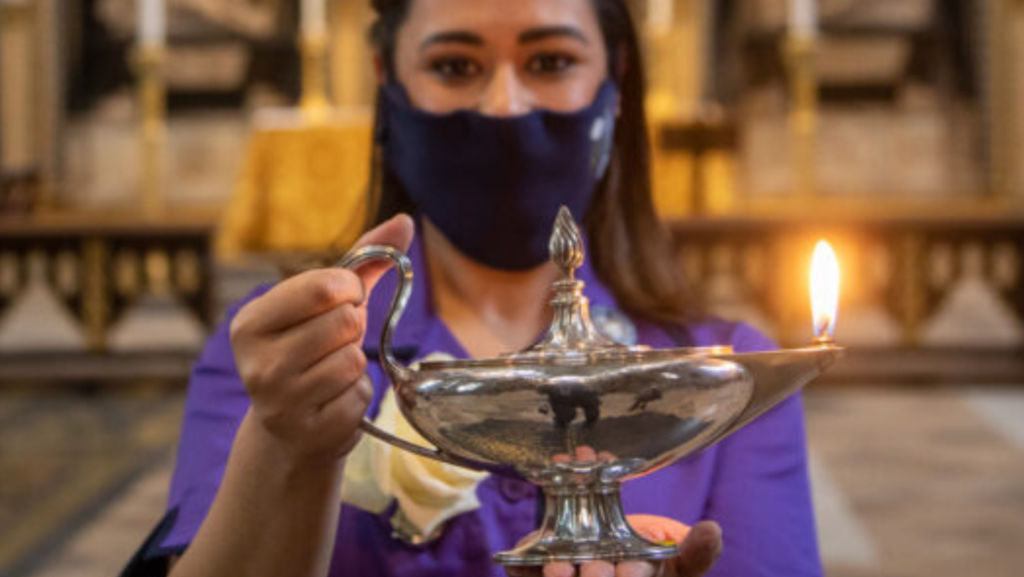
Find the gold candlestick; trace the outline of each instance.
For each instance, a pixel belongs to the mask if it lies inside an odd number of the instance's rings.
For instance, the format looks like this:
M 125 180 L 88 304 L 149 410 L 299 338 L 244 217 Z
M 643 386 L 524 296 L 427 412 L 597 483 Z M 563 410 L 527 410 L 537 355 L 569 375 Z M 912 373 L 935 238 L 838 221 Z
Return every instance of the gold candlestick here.
M 300 42 L 300 49 L 302 60 L 302 93 L 300 103 L 301 111 L 305 117 L 313 119 L 323 119 L 330 109 L 330 102 L 327 95 L 327 80 L 326 76 L 328 43 L 326 35 L 322 33 L 318 34 L 303 33 Z
M 163 185 L 163 160 L 166 126 L 165 88 L 162 71 L 165 54 L 163 44 L 141 44 L 136 47 L 135 64 L 138 81 L 138 95 L 141 114 L 140 125 L 141 155 L 141 206 L 143 214 L 148 217 L 157 216 L 163 212 L 165 207 Z
M 802 198 L 810 198 L 815 194 L 817 186 L 816 171 L 817 119 L 818 102 L 817 98 L 816 49 L 816 38 L 812 35 L 791 35 L 786 39 L 785 54 L 788 65 L 790 90 L 790 105 L 789 120 L 793 148 L 792 152 L 795 192 Z

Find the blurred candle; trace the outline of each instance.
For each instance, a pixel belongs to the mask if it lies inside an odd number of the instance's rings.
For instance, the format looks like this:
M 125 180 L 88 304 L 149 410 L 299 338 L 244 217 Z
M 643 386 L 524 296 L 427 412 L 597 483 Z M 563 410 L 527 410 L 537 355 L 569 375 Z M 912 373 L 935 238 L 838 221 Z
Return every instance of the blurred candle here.
M 823 240 L 818 242 L 815 248 L 811 264 L 810 280 L 811 300 L 814 338 L 816 342 L 825 343 L 831 343 L 833 338 L 837 314 L 840 279 L 840 272 L 836 256 L 830 245 Z
M 301 30 L 304 36 L 308 37 L 324 35 L 326 30 L 326 0 L 302 0 L 301 7 Z
M 647 11 L 647 25 L 650 32 L 665 32 L 670 29 L 673 18 L 673 0 L 648 0 Z
M 165 0 L 138 0 L 137 9 L 137 31 L 139 43 L 146 46 L 158 46 L 163 45 L 165 38 L 166 15 L 165 10 Z
M 789 15 L 788 19 L 789 29 L 789 33 L 791 36 L 804 38 L 816 36 L 817 20 L 817 0 L 789 0 Z

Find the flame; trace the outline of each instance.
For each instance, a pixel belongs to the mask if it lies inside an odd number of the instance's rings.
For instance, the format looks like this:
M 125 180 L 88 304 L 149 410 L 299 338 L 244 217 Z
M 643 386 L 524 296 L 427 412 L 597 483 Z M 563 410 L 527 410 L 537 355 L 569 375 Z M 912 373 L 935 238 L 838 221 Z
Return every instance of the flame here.
M 840 272 L 837 258 L 831 246 L 825 241 L 821 240 L 816 245 L 812 259 L 810 277 L 810 286 L 814 335 L 817 340 L 831 341 L 834 332 L 838 306 L 840 278 Z

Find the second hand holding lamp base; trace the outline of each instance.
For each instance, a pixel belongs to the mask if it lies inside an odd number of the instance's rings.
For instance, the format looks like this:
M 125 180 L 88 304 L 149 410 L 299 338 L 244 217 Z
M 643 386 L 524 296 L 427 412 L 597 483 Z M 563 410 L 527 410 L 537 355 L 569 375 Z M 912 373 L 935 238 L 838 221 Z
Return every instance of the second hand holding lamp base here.
M 366 246 L 345 256 L 336 266 L 351 268 L 379 259 L 390 260 L 398 268 L 399 282 L 381 337 L 380 362 L 391 379 L 402 414 L 437 450 L 419 446 L 382 431 L 365 418 L 361 427 L 377 438 L 414 453 L 456 465 L 521 477 L 544 488 L 545 516 L 537 533 L 520 547 L 494 555 L 497 563 L 510 566 L 535 566 L 553 562 L 656 560 L 678 556 L 678 546 L 653 543 L 638 535 L 627 522 L 620 498 L 621 483 L 651 472 L 714 443 L 749 422 L 816 377 L 840 356 L 843 349 L 827 343 L 797 350 L 734 354 L 730 346 L 662 349 L 621 345 L 602 336 L 592 326 L 582 283 L 573 274 L 584 262 L 583 241 L 568 209 L 559 212 L 549 246 L 552 260 L 563 274 L 553 287 L 553 322 L 544 340 L 521 352 L 491 358 L 424 362 L 415 371 L 396 362 L 390 339 L 409 299 L 413 272 L 408 258 L 393 247 Z

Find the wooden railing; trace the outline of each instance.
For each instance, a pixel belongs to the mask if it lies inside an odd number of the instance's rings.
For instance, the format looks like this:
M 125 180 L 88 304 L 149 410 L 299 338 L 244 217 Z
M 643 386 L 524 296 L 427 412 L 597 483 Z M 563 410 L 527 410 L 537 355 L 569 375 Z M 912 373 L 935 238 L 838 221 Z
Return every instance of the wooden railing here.
M 818 238 L 830 239 L 837 251 L 843 272 L 841 308 L 874 305 L 881 307 L 900 327 L 903 347 L 922 346 L 922 328 L 934 316 L 954 288 L 970 276 L 983 282 L 1017 318 L 1010 322 L 1024 322 L 1024 216 L 996 215 L 975 216 L 951 214 L 931 217 L 886 217 L 882 216 L 815 219 L 778 217 L 689 219 L 671 224 L 680 259 L 699 295 L 711 298 L 713 280 L 727 277 L 774 324 L 783 341 L 796 340 L 788 336 L 809 333 L 808 266 L 813 245 Z
M 0 316 L 21 295 L 34 275 L 42 278 L 49 289 L 66 307 L 83 330 L 89 352 L 101 354 L 107 352 L 109 328 L 144 294 L 169 294 L 209 329 L 214 321 L 212 242 L 213 221 L 168 218 L 149 220 L 128 216 L 65 215 L 67 216 L 0 218 Z
M 783 346 L 801 346 L 810 343 L 808 265 L 814 241 L 826 237 L 835 246 L 843 272 L 839 343 L 852 346 L 847 371 L 830 371 L 829 379 L 863 382 L 934 380 L 1021 382 L 1024 378 L 1024 342 L 1014 342 L 994 347 L 984 342 L 938 347 L 928 341 L 925 329 L 959 285 L 970 279 L 983 283 L 1000 302 L 1010 321 L 1024 327 L 1024 218 L 987 214 L 912 218 L 883 216 L 809 219 L 781 216 L 693 218 L 670 223 L 681 267 L 685 268 L 697 294 L 713 301 L 726 278 L 736 297 L 746 300 L 772 325 L 774 335 Z M 209 329 L 215 320 L 211 221 L 102 219 L 78 216 L 60 218 L 0 219 L 0 316 L 22 296 L 28 284 L 43 279 L 48 289 L 66 306 L 87 336 L 87 351 L 34 355 L 0 350 L 0 382 L 27 378 L 100 382 L 137 380 L 144 375 L 183 380 L 197 351 L 171 351 L 129 355 L 112 355 L 108 345 L 111 328 L 145 293 L 170 296 Z M 899 329 L 897 339 L 882 343 L 844 342 L 843 330 L 865 306 L 883 311 Z

